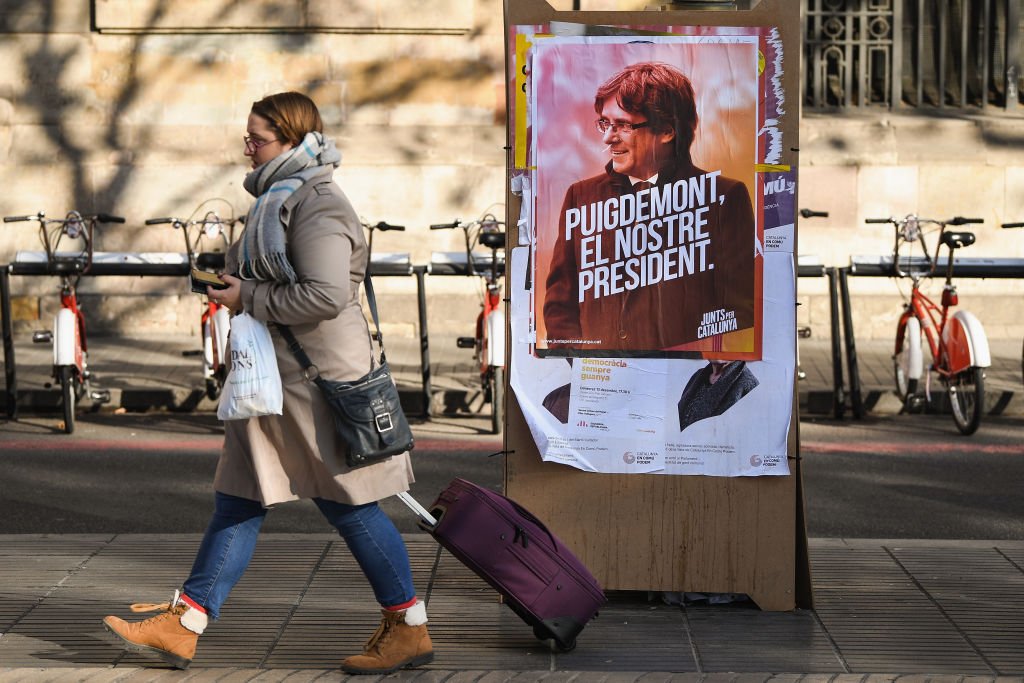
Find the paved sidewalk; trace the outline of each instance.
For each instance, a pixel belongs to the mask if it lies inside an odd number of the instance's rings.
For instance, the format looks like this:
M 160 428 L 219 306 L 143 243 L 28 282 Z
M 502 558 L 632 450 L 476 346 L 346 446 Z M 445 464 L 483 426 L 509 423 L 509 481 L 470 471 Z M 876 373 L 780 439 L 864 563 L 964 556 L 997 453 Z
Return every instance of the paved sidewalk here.
M 112 400 L 104 409 L 122 408 L 129 411 L 161 409 L 180 411 L 215 410 L 216 404 L 205 397 L 199 357 L 182 355 L 199 349 L 197 338 L 179 335 L 167 337 L 122 338 L 100 337 L 90 340 L 89 360 L 95 387 L 110 390 Z M 470 351 L 456 348 L 430 348 L 430 376 L 433 413 L 485 411 Z M 991 416 L 1024 415 L 1024 387 L 1021 364 L 1021 339 L 996 339 L 990 341 L 993 365 L 986 373 L 986 413 Z M 26 332 L 15 337 L 15 365 L 19 406 L 29 411 L 56 410 L 59 405 L 59 391 L 46 387 L 51 381 L 51 351 L 48 345 L 32 345 Z M 864 408 L 877 415 L 898 413 L 903 408 L 894 395 L 890 341 L 871 340 L 857 342 L 857 356 Z M 797 383 L 802 414 L 832 415 L 834 390 L 831 345 L 827 339 L 800 340 L 800 366 L 806 376 Z M 417 340 L 388 338 L 388 357 L 410 415 L 422 412 L 424 391 Z M 842 363 L 846 416 L 850 416 L 850 380 L 845 352 Z M 945 397 L 935 380 L 929 409 L 942 410 Z M 87 410 L 91 403 L 84 399 L 81 406 Z M 0 390 L 0 408 L 5 404 Z
M 418 591 L 428 604 L 437 659 L 431 665 L 387 680 L 450 681 L 730 681 L 797 680 L 799 674 L 814 674 L 810 680 L 866 680 L 864 674 L 883 674 L 871 680 L 890 680 L 897 675 L 926 674 L 950 681 L 1024 674 L 1024 542 L 968 542 L 814 539 L 810 545 L 817 608 L 784 613 L 762 612 L 749 603 L 668 605 L 664 595 L 614 591 L 602 612 L 580 635 L 573 652 L 553 652 L 477 578 L 423 534 L 406 536 Z M 138 670 L 147 660 L 119 649 L 107 639 L 99 621 L 108 612 L 129 618 L 128 603 L 165 600 L 188 570 L 198 535 L 0 536 L 0 681 L 28 680 L 67 681 L 177 680 L 216 681 L 345 680 L 336 667 L 343 655 L 356 651 L 377 625 L 373 595 L 343 543 L 335 535 L 268 535 L 262 536 L 250 569 L 237 587 L 221 619 L 207 629 L 189 673 Z
M 992 365 L 985 371 L 985 413 L 987 417 L 1014 416 L 1024 415 L 1024 382 L 1022 378 L 1022 339 L 991 339 L 990 346 Z M 875 415 L 890 415 L 900 413 L 904 407 L 896 396 L 892 356 L 893 340 L 856 341 L 856 360 L 861 388 L 861 395 L 865 411 Z M 815 339 L 799 341 L 800 366 L 806 375 L 798 384 L 802 414 L 831 414 L 834 388 L 831 344 L 828 340 Z M 933 374 L 930 387 L 931 399 L 919 409 L 949 413 L 948 400 L 941 385 Z M 841 363 L 846 417 L 851 415 L 849 358 L 844 348 Z M 926 350 L 925 363 L 930 359 Z
M 202 376 L 202 358 L 196 355 L 200 348 L 200 340 L 194 336 L 178 334 L 167 336 L 146 336 L 130 338 L 107 336 L 89 339 L 89 368 L 92 375 L 92 388 L 108 390 L 112 400 L 104 406 L 95 406 L 87 397 L 80 403 L 81 408 L 122 409 L 130 411 L 162 410 L 183 411 L 216 411 L 216 403 L 205 396 L 205 382 Z M 445 411 L 471 411 L 480 409 L 481 398 L 478 379 L 474 377 L 472 350 L 458 349 L 452 344 L 452 349 L 431 349 L 430 381 L 435 414 Z M 55 411 L 60 407 L 60 389 L 52 386 L 52 348 L 47 344 L 33 344 L 29 332 L 14 335 L 14 366 L 19 409 L 34 412 Z M 388 359 L 403 395 L 403 402 L 409 414 L 419 414 L 423 407 L 423 379 L 417 340 L 388 338 Z M 0 408 L 5 407 L 5 385 L 0 385 Z M 6 370 L 5 359 L 0 352 L 0 366 Z

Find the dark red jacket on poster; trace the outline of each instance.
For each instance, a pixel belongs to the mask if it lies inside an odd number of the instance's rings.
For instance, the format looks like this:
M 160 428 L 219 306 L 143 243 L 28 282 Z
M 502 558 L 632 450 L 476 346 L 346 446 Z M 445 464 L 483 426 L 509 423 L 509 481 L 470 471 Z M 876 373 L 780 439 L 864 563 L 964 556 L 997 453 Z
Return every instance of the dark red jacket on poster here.
M 656 228 L 653 220 L 635 221 L 646 225 L 646 230 L 632 228 L 642 243 L 646 233 L 648 247 L 655 245 L 655 231 L 661 236 L 661 249 L 649 248 L 648 253 L 661 253 L 661 257 L 644 256 L 642 248 L 624 256 L 621 228 L 601 231 L 599 250 L 592 235 L 584 245 L 584 231 L 578 225 L 566 239 L 566 212 L 583 207 L 589 221 L 604 222 L 607 200 L 635 193 L 628 177 L 612 171 L 610 162 L 603 174 L 574 183 L 565 195 L 546 285 L 543 310 L 548 348 L 574 351 L 570 355 L 586 356 L 591 351 L 655 352 L 722 333 L 754 326 L 755 284 L 755 224 L 750 197 L 744 183 L 712 173 L 717 198 L 707 198 L 699 215 L 702 227 L 682 240 L 679 229 L 680 217 L 671 229 L 663 218 Z M 680 168 L 661 171 L 654 190 L 663 199 L 670 190 L 685 193 L 688 186 L 711 186 L 708 173 L 688 163 Z M 641 285 L 645 258 L 648 275 L 657 269 L 651 258 L 674 264 L 671 279 L 661 277 L 656 284 Z M 689 251 L 689 264 L 704 262 L 704 266 L 688 265 L 684 271 L 679 268 L 680 250 Z M 602 276 L 612 284 L 593 285 Z M 581 277 L 585 299 L 580 302 Z M 617 261 L 632 261 L 611 269 Z M 581 276 L 581 269 L 592 272 Z

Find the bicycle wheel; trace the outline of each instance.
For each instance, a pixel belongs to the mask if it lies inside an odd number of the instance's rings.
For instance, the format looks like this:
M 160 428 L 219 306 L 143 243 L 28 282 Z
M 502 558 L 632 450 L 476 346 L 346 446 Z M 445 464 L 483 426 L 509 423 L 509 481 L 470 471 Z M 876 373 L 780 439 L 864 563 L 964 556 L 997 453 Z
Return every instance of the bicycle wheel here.
M 212 402 L 219 398 L 221 387 L 217 379 L 213 378 L 209 378 L 205 380 L 205 394 Z
M 897 395 L 904 404 L 916 394 L 923 366 L 920 323 L 915 317 L 910 317 L 900 325 L 897 331 L 897 344 L 893 358 L 894 372 Z
M 71 366 L 61 366 L 59 377 L 61 386 L 62 398 L 62 405 L 64 421 L 64 432 L 68 434 L 73 433 L 75 425 L 75 412 L 77 393 L 77 389 L 75 385 L 75 376 Z
M 497 434 L 501 433 L 503 427 L 504 415 L 504 367 L 496 366 L 491 374 L 489 391 L 491 398 L 491 407 L 492 411 L 491 422 L 492 433 Z
M 948 381 L 947 386 L 954 422 L 962 434 L 966 435 L 972 434 L 979 428 L 984 402 L 984 377 L 982 369 L 977 367 L 971 367 L 954 376 Z
M 202 356 L 203 374 L 205 378 L 205 394 L 211 400 L 218 400 L 220 389 L 220 383 L 217 381 L 215 369 L 215 356 L 212 323 L 208 320 L 202 323 Z

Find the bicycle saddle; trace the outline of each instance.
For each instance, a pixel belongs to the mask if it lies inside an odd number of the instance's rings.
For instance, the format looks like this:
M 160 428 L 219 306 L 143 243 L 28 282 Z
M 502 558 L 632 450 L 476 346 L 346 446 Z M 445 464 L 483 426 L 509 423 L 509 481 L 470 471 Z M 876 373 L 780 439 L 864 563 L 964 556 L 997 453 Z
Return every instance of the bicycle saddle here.
M 504 249 L 506 242 L 506 234 L 503 232 L 486 232 L 479 235 L 479 242 L 484 246 L 493 249 Z
M 196 265 L 202 269 L 211 270 L 223 270 L 225 266 L 225 254 L 220 252 L 201 252 L 196 257 Z
M 952 249 L 968 246 L 974 243 L 976 239 L 974 233 L 970 232 L 944 232 L 941 238 L 941 242 Z

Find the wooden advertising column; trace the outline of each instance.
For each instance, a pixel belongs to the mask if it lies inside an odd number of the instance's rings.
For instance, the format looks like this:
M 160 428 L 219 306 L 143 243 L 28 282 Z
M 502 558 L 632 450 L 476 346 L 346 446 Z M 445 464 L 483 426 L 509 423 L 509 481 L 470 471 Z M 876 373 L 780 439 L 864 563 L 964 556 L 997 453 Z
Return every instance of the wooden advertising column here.
M 748 594 L 763 610 L 789 610 L 797 606 L 809 606 L 809 583 L 796 431 L 797 419 L 795 400 L 788 441 L 790 476 L 734 477 L 597 474 L 542 461 L 512 389 L 508 393 L 505 492 L 541 518 L 574 550 L 607 590 L 643 590 Z M 687 3 L 674 3 L 665 11 L 615 12 L 557 12 L 541 0 L 505 0 L 506 36 L 513 42 L 516 26 L 534 26 L 538 32 L 557 32 L 559 22 L 596 27 L 643 27 L 652 32 L 657 26 L 744 26 L 776 28 L 784 50 L 782 82 L 787 110 L 778 123 L 784 144 L 778 166 L 797 170 L 800 51 L 799 3 L 792 0 L 742 0 L 731 3 L 696 3 L 703 7 L 718 6 L 727 9 L 675 11 Z M 516 104 L 516 45 L 508 45 L 510 169 L 515 167 Z M 519 217 L 520 196 L 508 193 L 510 238 Z

